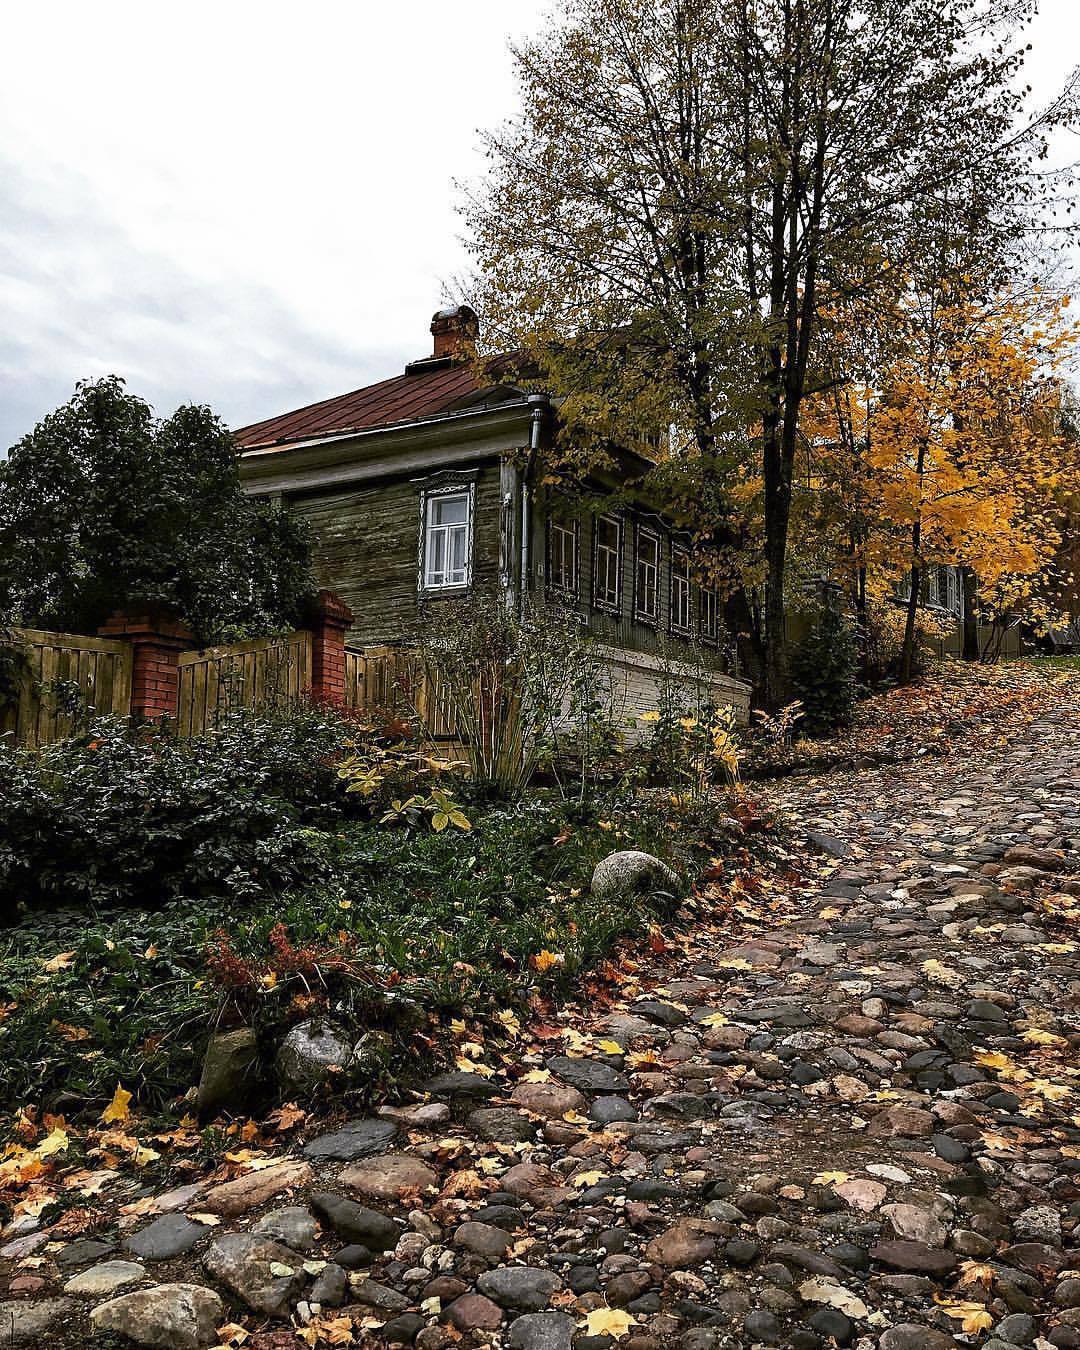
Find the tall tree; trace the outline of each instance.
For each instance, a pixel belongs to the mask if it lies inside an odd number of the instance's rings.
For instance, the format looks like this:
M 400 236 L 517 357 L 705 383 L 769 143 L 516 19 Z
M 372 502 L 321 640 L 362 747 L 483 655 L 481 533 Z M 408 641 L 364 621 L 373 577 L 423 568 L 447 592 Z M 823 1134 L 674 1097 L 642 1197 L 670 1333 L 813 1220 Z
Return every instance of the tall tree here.
M 246 498 L 240 486 L 232 435 L 208 407 L 186 405 L 160 421 L 144 401 L 126 392 L 122 379 L 110 377 L 78 385 L 72 399 L 47 417 L 13 447 L 0 468 L 0 620 L 91 633 L 117 608 L 129 603 L 162 603 L 177 611 L 207 642 L 251 635 L 294 623 L 312 590 L 307 539 L 300 525 L 275 507 Z
M 894 297 L 910 262 L 951 236 L 977 234 L 984 257 L 1007 271 L 1012 251 L 1049 193 L 1039 168 L 1047 127 L 1071 114 L 1071 90 L 1041 114 L 1025 118 L 1021 34 L 1032 0 L 565 0 L 559 17 L 544 37 L 516 51 L 522 102 L 521 117 L 489 138 L 491 172 L 466 207 L 478 272 L 469 289 L 493 340 L 527 349 L 561 397 L 568 440 L 588 453 L 662 428 L 668 458 L 696 481 L 690 497 L 713 513 L 716 542 L 737 551 L 732 584 L 761 589 L 764 601 L 754 633 L 766 700 L 775 703 L 786 694 L 785 586 L 795 467 L 805 399 L 834 377 L 827 357 L 832 319 L 849 309 Z

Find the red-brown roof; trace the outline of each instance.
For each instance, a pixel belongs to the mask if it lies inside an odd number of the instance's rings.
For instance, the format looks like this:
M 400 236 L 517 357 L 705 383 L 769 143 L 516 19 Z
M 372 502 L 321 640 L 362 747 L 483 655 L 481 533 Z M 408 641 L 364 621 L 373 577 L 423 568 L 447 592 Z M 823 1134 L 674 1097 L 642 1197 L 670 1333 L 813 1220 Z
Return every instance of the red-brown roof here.
M 415 369 L 372 385 L 243 427 L 233 433 L 241 451 L 279 446 L 283 448 L 296 442 L 333 434 L 344 434 L 421 419 L 453 411 L 478 393 L 482 388 L 473 362 L 438 362 L 426 369 L 418 362 Z

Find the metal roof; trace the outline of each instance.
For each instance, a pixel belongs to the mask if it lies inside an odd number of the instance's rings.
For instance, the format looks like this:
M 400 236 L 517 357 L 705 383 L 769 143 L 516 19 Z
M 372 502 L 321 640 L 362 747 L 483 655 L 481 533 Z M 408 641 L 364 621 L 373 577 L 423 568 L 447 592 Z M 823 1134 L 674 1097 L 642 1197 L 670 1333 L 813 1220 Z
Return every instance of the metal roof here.
M 499 371 L 507 369 L 507 358 L 496 358 L 483 371 L 492 379 L 481 383 L 475 363 L 430 359 L 413 363 L 404 374 L 240 428 L 233 435 L 241 451 L 287 447 L 293 443 L 336 434 L 344 434 L 428 418 L 454 410 L 475 400 L 494 380 Z

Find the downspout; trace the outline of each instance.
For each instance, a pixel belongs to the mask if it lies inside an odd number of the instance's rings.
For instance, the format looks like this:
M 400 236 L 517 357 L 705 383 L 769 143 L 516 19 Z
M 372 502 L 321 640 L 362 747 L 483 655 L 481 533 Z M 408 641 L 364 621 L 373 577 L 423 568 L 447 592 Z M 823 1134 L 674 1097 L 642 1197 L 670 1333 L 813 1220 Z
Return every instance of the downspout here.
M 523 619 L 527 611 L 530 583 L 531 494 L 530 485 L 536 462 L 540 452 L 543 423 L 549 404 L 548 396 L 541 393 L 528 395 L 528 404 L 531 410 L 531 422 L 529 456 L 522 476 L 521 493 L 521 525 L 520 594 L 520 614 Z

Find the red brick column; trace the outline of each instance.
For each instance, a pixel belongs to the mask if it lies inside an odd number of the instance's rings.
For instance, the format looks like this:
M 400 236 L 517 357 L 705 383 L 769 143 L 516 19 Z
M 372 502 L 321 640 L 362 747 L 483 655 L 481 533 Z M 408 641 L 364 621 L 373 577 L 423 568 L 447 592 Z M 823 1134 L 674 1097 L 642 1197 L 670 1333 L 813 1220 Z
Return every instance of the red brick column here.
M 311 626 L 312 636 L 312 697 L 318 701 L 343 704 L 345 696 L 345 634 L 353 621 L 353 613 L 341 599 L 329 590 L 320 590 L 316 598 L 315 612 Z
M 142 719 L 156 719 L 164 716 L 175 718 L 177 714 L 178 680 L 178 659 L 181 652 L 194 646 L 193 634 L 184 624 L 160 612 L 127 613 L 120 611 L 98 630 L 101 636 L 116 638 L 130 642 L 133 649 L 131 707 L 131 716 Z

